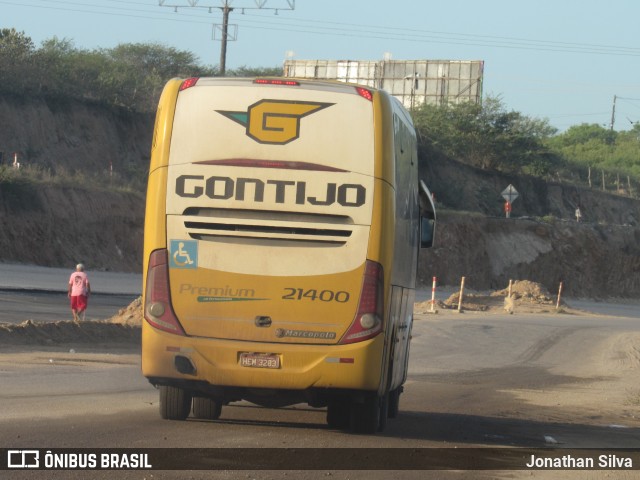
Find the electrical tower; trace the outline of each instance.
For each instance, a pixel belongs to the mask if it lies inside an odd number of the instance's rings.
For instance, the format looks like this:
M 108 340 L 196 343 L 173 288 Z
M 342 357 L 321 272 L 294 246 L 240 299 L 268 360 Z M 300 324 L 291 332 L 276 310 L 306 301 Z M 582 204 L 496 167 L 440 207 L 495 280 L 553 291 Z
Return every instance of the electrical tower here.
M 214 41 L 216 32 L 220 31 L 221 48 L 219 69 L 221 77 L 225 75 L 226 67 L 227 41 L 237 39 L 237 25 L 233 25 L 234 29 L 233 37 L 229 32 L 229 16 L 232 11 L 239 9 L 243 15 L 246 10 L 272 10 L 277 15 L 280 10 L 295 10 L 295 0 L 285 0 L 281 1 L 283 6 L 277 7 L 267 6 L 268 0 L 253 0 L 253 4 L 247 0 L 244 1 L 240 0 L 179 0 L 169 3 L 165 0 L 159 0 L 159 6 L 173 8 L 176 13 L 180 7 L 197 8 L 207 9 L 209 13 L 213 13 L 214 9 L 219 9 L 222 13 L 222 25 L 214 24 Z

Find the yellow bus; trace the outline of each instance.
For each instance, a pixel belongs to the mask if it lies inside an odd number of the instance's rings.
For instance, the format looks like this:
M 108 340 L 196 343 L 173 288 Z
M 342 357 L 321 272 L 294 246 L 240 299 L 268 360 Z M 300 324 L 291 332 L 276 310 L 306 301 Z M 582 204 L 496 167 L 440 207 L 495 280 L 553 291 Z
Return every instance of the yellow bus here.
M 218 419 L 224 406 L 240 400 L 275 408 L 304 402 L 315 408 L 327 407 L 327 424 L 367 434 L 382 430 L 388 418 L 395 417 L 406 378 L 419 247 L 432 245 L 436 213 L 425 185 L 419 183 L 416 138 L 410 116 L 397 100 L 381 90 L 336 82 L 283 79 L 190 78 L 169 80 L 160 98 L 154 130 L 145 217 L 142 352 L 142 374 L 159 389 L 161 418 L 184 421 L 191 413 L 197 418 Z

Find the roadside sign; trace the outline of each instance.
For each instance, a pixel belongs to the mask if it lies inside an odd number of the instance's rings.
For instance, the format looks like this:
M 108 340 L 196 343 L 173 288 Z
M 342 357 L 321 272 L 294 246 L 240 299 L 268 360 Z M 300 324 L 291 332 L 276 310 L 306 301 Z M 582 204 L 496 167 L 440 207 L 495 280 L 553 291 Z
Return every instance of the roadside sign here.
M 518 198 L 519 194 L 513 185 L 510 184 L 501 194 L 504 199 L 510 204 Z

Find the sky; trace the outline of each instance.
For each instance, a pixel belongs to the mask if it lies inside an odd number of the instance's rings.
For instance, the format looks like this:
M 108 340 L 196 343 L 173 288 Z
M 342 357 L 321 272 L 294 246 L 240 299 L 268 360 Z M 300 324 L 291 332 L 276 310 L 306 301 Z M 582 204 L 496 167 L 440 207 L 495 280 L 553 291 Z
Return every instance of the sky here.
M 484 60 L 483 96 L 500 97 L 505 108 L 535 118 L 546 119 L 561 132 L 574 125 L 593 123 L 610 128 L 615 104 L 614 129 L 629 130 L 640 118 L 640 1 L 636 0 L 447 0 L 53 0 L 0 0 L 0 28 L 14 28 L 31 37 L 37 46 L 49 38 L 69 39 L 80 49 L 110 48 L 122 43 L 157 43 L 194 53 L 202 65 L 219 65 L 221 43 L 213 31 L 222 24 L 222 5 L 227 1 L 233 8 L 229 20 L 235 40 L 228 43 L 226 67 L 280 67 L 287 56 L 299 60 L 382 60 L 387 53 L 395 60 Z

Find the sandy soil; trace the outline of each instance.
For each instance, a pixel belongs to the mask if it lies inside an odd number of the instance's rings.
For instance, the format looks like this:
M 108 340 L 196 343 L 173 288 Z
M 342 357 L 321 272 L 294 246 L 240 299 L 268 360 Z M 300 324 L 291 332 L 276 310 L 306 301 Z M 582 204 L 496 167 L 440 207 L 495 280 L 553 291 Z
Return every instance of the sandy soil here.
M 141 296 L 128 306 L 120 310 L 117 315 L 109 319 L 98 321 L 81 321 L 77 323 L 70 321 L 42 322 L 36 323 L 30 320 L 26 320 L 18 324 L 0 323 L 0 345 L 30 345 L 34 347 L 76 343 L 97 345 L 104 344 L 140 344 L 142 315 L 141 304 Z

